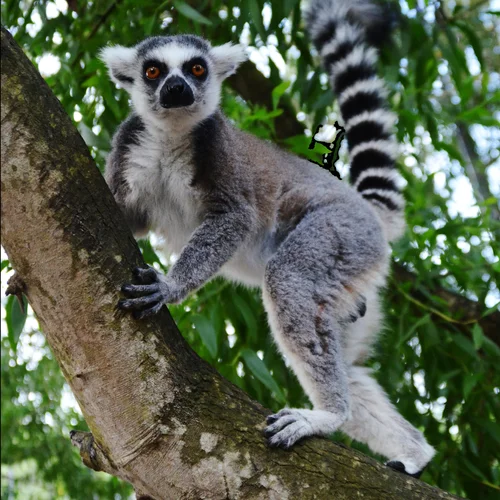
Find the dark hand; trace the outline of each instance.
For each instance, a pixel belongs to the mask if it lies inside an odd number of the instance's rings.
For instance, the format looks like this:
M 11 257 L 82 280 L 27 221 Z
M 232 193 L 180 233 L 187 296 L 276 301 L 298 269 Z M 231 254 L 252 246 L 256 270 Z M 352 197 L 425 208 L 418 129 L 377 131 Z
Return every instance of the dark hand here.
M 118 308 L 124 310 L 131 310 L 135 319 L 141 319 L 155 315 L 162 308 L 163 304 L 179 302 L 186 296 L 179 286 L 167 277 L 153 268 L 148 266 L 146 269 L 138 267 L 134 269 L 134 276 L 141 284 L 124 284 L 121 290 L 127 297 L 127 299 L 120 300 L 118 304 Z

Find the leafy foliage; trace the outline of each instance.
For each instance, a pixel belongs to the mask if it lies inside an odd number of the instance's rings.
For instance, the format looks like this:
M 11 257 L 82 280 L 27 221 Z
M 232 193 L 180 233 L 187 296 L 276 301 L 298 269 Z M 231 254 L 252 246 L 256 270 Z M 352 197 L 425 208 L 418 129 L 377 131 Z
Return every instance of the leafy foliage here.
M 500 349 L 464 311 L 457 310 L 435 290 L 446 287 L 482 305 L 484 316 L 498 306 L 500 274 L 499 251 L 498 166 L 500 135 L 495 107 L 500 97 L 500 75 L 495 72 L 497 13 L 490 10 L 489 1 L 402 2 L 390 4 L 398 24 L 391 45 L 381 51 L 381 70 L 389 83 L 391 104 L 398 115 L 398 137 L 403 145 L 401 170 L 406 178 L 408 232 L 394 247 L 395 260 L 413 272 L 413 279 L 392 278 L 386 292 L 387 327 L 369 364 L 403 415 L 423 430 L 439 452 L 422 479 L 473 500 L 499 498 L 500 404 Z M 338 118 L 331 91 L 312 54 L 302 26 L 299 0 L 268 3 L 258 0 L 204 2 L 109 0 L 100 2 L 6 0 L 2 2 L 2 20 L 44 76 L 79 129 L 102 170 L 113 132 L 130 110 L 126 92 L 115 89 L 96 53 L 108 43 L 132 45 L 147 35 L 186 32 L 204 35 L 215 44 L 244 39 L 252 48 L 252 57 L 263 69 L 274 87 L 269 110 L 228 89 L 223 98 L 224 111 L 242 128 L 266 139 L 275 139 L 284 100 L 291 101 L 309 132 L 325 121 L 332 123 Z M 83 466 L 67 438 L 70 427 L 85 428 L 81 415 L 72 403 L 63 379 L 30 314 L 19 337 L 25 319 L 13 298 L 4 303 L 7 333 L 2 335 L 2 462 L 7 480 L 2 482 L 2 498 L 55 498 L 126 497 L 130 488 L 113 478 L 91 472 Z M 274 347 L 258 293 L 216 279 L 182 304 L 170 308 L 179 328 L 194 349 L 225 376 L 269 408 L 310 405 L 302 390 Z M 146 260 L 161 269 L 169 267 L 154 238 L 139 242 Z M 282 143 L 297 153 L 321 162 L 321 152 L 309 152 L 309 136 L 290 137 Z M 27 493 L 26 486 L 36 476 L 36 493 Z M 8 260 L 3 260 L 2 276 L 8 272 Z

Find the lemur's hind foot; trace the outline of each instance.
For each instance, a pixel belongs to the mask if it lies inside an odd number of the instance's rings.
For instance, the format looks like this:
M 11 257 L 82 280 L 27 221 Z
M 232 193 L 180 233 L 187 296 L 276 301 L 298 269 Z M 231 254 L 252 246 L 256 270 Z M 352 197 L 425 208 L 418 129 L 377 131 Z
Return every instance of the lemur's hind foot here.
M 398 461 L 387 461 L 385 465 L 397 471 L 416 478 L 419 478 L 423 472 L 425 468 L 425 467 L 413 474 L 406 471 L 405 465 L 402 462 Z
M 269 446 L 289 449 L 300 440 L 307 437 L 316 436 L 327 436 L 334 433 L 338 429 L 345 419 L 345 416 L 339 415 L 328 411 L 301 409 L 292 409 L 286 408 L 275 414 L 267 417 L 267 427 L 264 432 L 268 440 Z

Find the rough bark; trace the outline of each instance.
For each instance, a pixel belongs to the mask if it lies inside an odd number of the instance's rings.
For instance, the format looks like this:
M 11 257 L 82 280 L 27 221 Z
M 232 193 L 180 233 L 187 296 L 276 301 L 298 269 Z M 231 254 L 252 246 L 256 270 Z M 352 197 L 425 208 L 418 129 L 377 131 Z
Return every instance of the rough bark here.
M 9 34 L 2 29 L 2 114 L 2 242 L 12 264 L 26 284 L 27 295 L 54 354 L 81 407 L 92 434 L 76 433 L 70 437 L 79 447 L 86 466 L 108 472 L 130 482 L 141 495 L 155 499 L 205 498 L 286 499 L 406 498 L 454 498 L 449 494 L 393 471 L 366 456 L 326 440 L 311 439 L 290 452 L 268 449 L 261 432 L 267 411 L 203 362 L 183 340 L 166 308 L 154 319 L 138 322 L 116 310 L 120 285 L 130 279 L 132 268 L 143 263 L 140 252 L 86 146 L 55 97 Z

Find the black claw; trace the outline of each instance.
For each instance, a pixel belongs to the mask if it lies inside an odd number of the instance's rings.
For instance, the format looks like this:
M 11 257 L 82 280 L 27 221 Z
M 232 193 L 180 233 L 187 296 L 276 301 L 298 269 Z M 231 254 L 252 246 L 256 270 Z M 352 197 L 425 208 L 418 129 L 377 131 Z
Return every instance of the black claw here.
M 362 303 L 358 305 L 358 309 L 359 317 L 364 317 L 366 313 L 367 309 L 367 306 L 365 301 L 362 302 Z
M 359 316 L 355 314 L 350 314 L 347 320 L 349 323 L 353 323 L 357 321 L 359 317 Z
M 136 305 L 132 299 L 123 299 L 118 302 L 118 308 L 124 310 L 136 309 L 139 307 L 137 303 Z
M 140 277 L 142 273 L 143 269 L 139 267 L 135 267 L 133 270 L 133 275 L 136 277 Z
M 149 308 L 136 311 L 132 312 L 134 319 L 138 320 L 147 318 L 153 316 L 159 312 L 162 306 L 162 304 L 155 304 L 155 305 Z
M 274 415 L 270 415 L 266 418 L 266 422 L 268 425 L 273 423 L 277 421 L 278 419 L 278 417 Z
M 264 436 L 267 438 L 269 438 L 273 436 L 274 434 L 273 432 L 268 430 L 269 429 L 265 429 L 264 432 Z
M 272 440 L 268 439 L 267 443 L 270 448 L 279 448 L 280 444 L 276 442 L 272 442 L 270 441 Z
M 71 430 L 69 433 L 70 438 L 74 438 L 73 437 L 76 433 L 77 431 L 75 430 Z
M 408 473 L 406 470 L 405 466 L 402 462 L 398 461 L 390 461 L 385 464 L 385 465 L 397 471 L 410 476 L 412 477 L 419 478 L 423 472 L 424 468 L 417 472 L 413 474 Z
M 133 311 L 132 315 L 134 319 L 139 320 L 144 319 L 151 315 L 148 311 L 150 310 L 136 310 L 138 311 Z
M 118 304 L 117 305 L 118 308 L 123 310 L 128 308 L 125 305 L 126 301 L 127 302 L 124 298 L 123 300 L 119 300 Z
M 279 441 L 272 443 L 268 439 L 268 446 L 272 448 L 279 448 L 284 450 L 288 450 L 292 448 L 293 446 L 294 445 L 289 445 L 285 442 L 283 441 Z
M 399 461 L 390 461 L 386 463 L 386 467 L 387 466 L 397 471 L 404 473 L 406 473 L 406 471 L 405 467 L 403 463 Z

